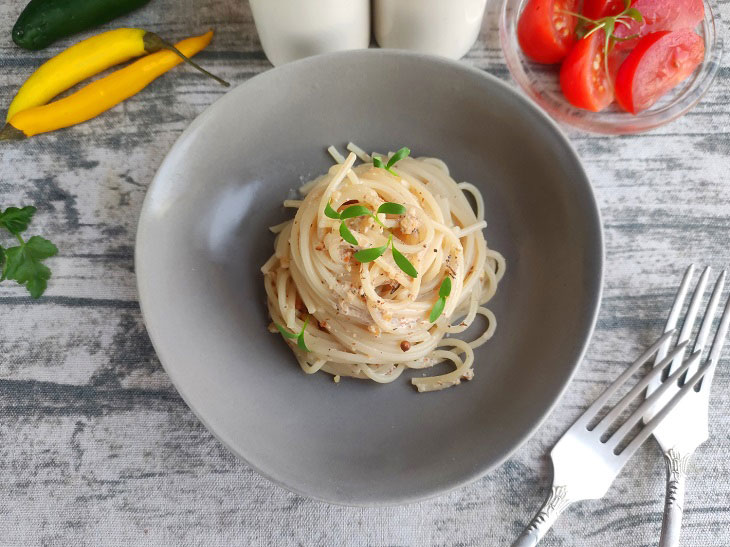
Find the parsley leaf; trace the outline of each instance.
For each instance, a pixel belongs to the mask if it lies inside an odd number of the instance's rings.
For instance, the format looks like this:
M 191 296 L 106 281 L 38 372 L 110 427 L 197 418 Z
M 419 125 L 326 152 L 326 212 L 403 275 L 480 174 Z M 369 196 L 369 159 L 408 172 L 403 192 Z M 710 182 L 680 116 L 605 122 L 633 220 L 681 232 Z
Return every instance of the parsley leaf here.
M 6 230 L 15 236 L 20 245 L 4 249 L 0 246 L 0 281 L 7 280 L 14 280 L 25 286 L 33 298 L 39 298 L 47 288 L 47 282 L 51 276 L 51 271 L 42 261 L 57 254 L 58 250 L 54 244 L 39 236 L 34 236 L 26 241 L 21 235 L 28 227 L 36 211 L 35 207 L 31 206 L 21 207 L 9 207 L 0 213 L 0 228 Z
M 27 241 L 18 246 L 5 249 L 5 262 L 0 280 L 8 279 L 17 281 L 20 285 L 25 285 L 30 294 L 34 298 L 39 298 L 47 288 L 47 282 L 51 276 L 51 270 L 41 261 L 57 254 L 58 250 L 54 244 L 39 236 L 33 236 Z
M 26 230 L 36 211 L 36 208 L 31 206 L 27 206 L 22 208 L 12 207 L 8 208 L 0 214 L 0 226 L 5 228 L 14 235 L 18 235 Z

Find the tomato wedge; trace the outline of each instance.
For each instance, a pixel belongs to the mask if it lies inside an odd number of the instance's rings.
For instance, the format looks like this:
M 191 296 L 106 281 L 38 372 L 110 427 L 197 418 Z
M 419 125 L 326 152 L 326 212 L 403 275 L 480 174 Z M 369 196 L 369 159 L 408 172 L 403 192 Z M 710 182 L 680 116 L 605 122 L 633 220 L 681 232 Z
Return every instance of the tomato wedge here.
M 692 30 L 666 31 L 652 33 L 643 37 L 619 68 L 615 83 L 615 95 L 620 106 L 627 111 L 635 114 L 650 107 L 667 92 L 687 78 L 703 60 L 705 51 L 703 39 Z
M 605 17 L 616 15 L 622 11 L 625 6 L 623 0 L 584 0 L 583 9 L 582 14 L 586 17 L 595 20 Z
M 577 12 L 579 0 L 529 0 L 518 21 L 517 35 L 520 46 L 525 55 L 534 61 L 549 64 L 558 63 L 565 57 L 577 39 L 575 35 L 575 27 L 577 23 L 577 18 L 565 12 Z
M 613 90 L 606 72 L 604 59 L 605 35 L 604 31 L 598 31 L 583 38 L 575 45 L 563 62 L 560 72 L 560 84 L 564 95 L 571 104 L 579 108 L 596 112 L 605 108 L 613 101 L 614 95 Z
M 644 21 L 640 23 L 632 20 L 628 26 L 620 25 L 616 28 L 615 35 L 619 38 L 625 38 L 637 34 L 641 37 L 654 32 L 663 31 L 671 31 L 687 29 L 694 29 L 704 19 L 704 0 L 635 0 L 631 5 L 642 14 Z M 617 42 L 617 47 L 624 49 L 630 49 L 638 44 L 638 39 Z

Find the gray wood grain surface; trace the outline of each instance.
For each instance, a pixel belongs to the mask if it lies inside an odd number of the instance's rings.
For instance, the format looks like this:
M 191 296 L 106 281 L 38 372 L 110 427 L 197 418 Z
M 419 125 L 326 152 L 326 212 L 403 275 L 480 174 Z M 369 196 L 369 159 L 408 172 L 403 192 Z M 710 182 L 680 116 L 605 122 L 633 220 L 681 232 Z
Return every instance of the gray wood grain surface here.
M 625 358 L 655 338 L 683 268 L 691 261 L 720 268 L 730 263 L 730 137 L 730 66 L 725 61 L 713 89 L 691 113 L 672 124 L 640 136 L 600 137 L 569 131 L 596 190 L 606 230 L 605 291 L 597 329 L 586 358 L 568 392 L 544 427 L 500 469 L 464 489 L 420 504 L 382 509 L 343 508 L 310 501 L 272 485 L 226 451 L 191 414 L 164 373 L 145 332 L 136 295 L 133 256 L 136 225 L 145 191 L 168 148 L 195 117 L 225 91 L 182 67 L 155 82 L 141 93 L 88 124 L 0 148 L 0 205 L 36 204 L 39 210 L 31 232 L 45 234 L 61 248 L 47 295 L 36 303 L 13 283 L 0 286 L 0 546 L 199 545 L 505 546 L 515 537 L 547 494 L 550 472 L 547 452 L 565 428 L 625 365 Z M 658 539 L 663 498 L 664 467 L 657 447 L 649 442 L 631 462 L 604 499 L 574 506 L 547 537 L 545 546 L 652 546 Z M 214 26 L 217 34 L 212 46 L 198 57 L 202 63 L 236 84 L 271 68 L 260 48 L 248 4 L 243 0 L 153 0 L 148 7 L 115 22 L 114 26 L 137 26 L 177 40 Z M 712 437 L 693 460 L 686 504 L 683 546 L 728 547 L 730 539 L 730 360 L 724 359 L 715 379 L 710 426 Z M 10 40 L 10 29 L 26 0 L 0 2 L 0 94 L 5 104 L 35 66 L 70 42 L 39 52 L 20 51 Z M 494 15 L 488 16 L 478 43 L 463 61 L 508 80 L 499 48 Z M 721 2 L 721 15 L 730 20 L 729 2 Z

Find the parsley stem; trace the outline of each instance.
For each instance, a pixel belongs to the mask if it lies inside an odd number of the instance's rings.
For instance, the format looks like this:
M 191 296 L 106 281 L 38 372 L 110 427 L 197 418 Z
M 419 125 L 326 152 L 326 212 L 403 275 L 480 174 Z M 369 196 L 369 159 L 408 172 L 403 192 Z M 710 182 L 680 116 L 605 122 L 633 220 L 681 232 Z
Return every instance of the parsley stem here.
M 20 234 L 16 233 L 17 234 L 14 234 L 20 243 L 21 245 L 21 246 L 26 244 L 24 240 Z

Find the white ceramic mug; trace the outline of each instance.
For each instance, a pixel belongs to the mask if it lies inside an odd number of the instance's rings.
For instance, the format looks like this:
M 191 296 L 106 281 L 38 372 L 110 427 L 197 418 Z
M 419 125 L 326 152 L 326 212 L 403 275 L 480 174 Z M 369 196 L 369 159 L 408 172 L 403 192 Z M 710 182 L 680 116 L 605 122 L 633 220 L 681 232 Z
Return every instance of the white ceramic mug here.
M 374 23 L 376 40 L 381 47 L 388 48 L 406 49 L 458 59 L 467 53 L 478 37 L 486 5 L 486 0 L 374 0 Z
M 267 57 L 275 66 L 301 58 L 334 51 L 365 48 L 369 46 L 371 32 L 370 19 L 370 0 L 250 0 L 251 9 L 262 46 Z

